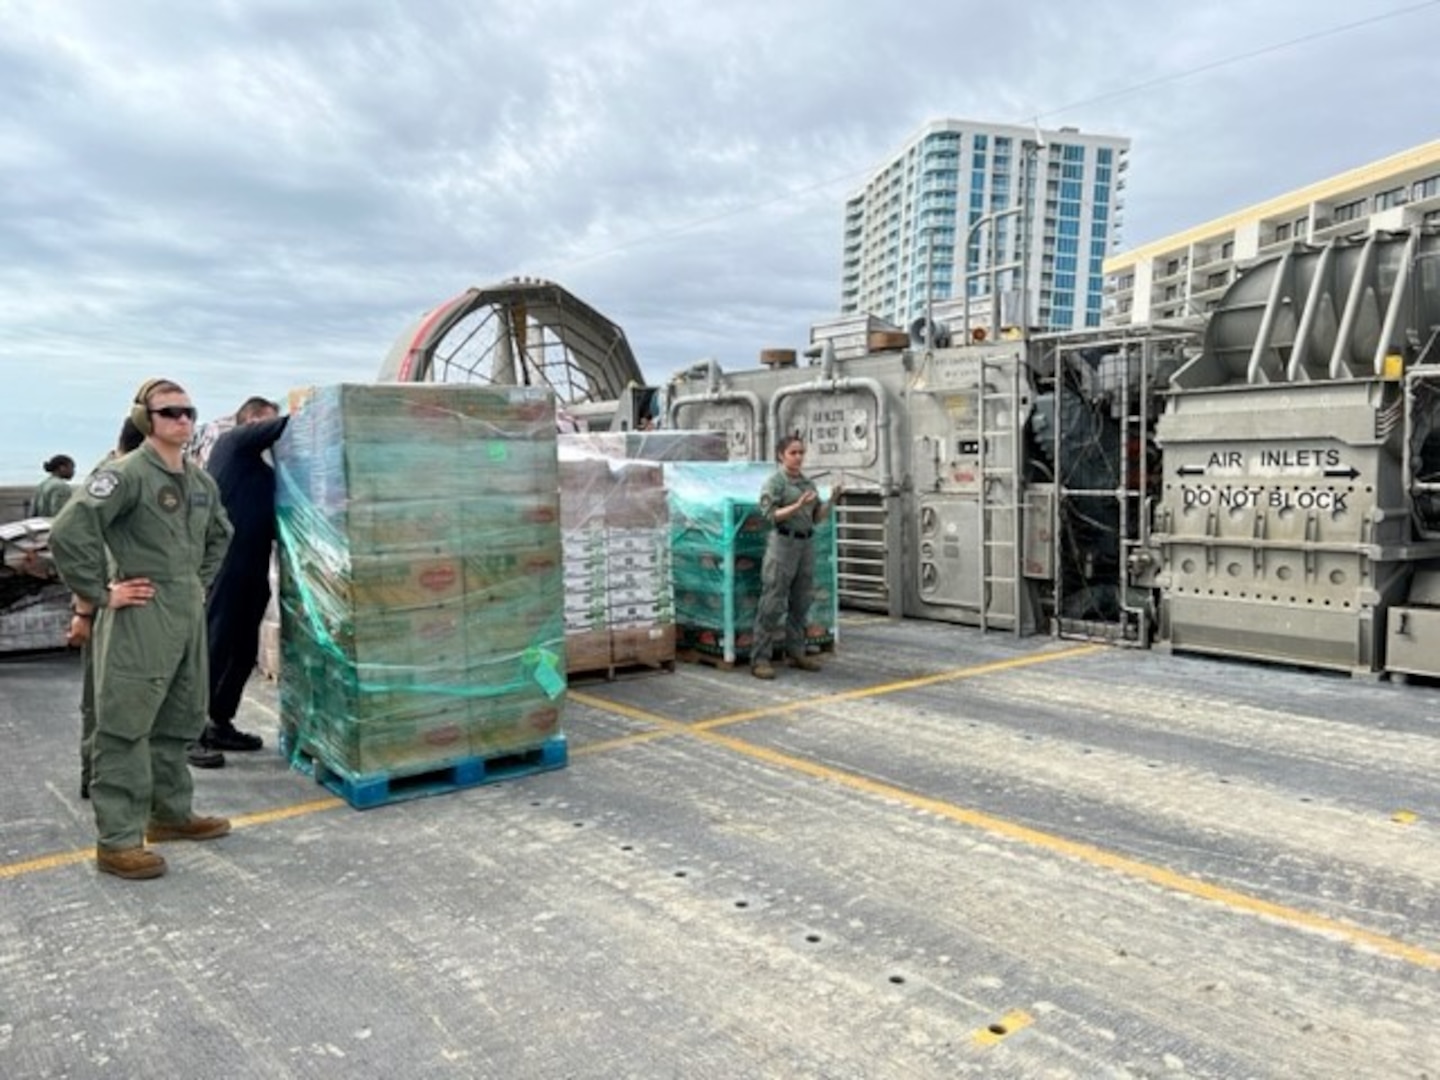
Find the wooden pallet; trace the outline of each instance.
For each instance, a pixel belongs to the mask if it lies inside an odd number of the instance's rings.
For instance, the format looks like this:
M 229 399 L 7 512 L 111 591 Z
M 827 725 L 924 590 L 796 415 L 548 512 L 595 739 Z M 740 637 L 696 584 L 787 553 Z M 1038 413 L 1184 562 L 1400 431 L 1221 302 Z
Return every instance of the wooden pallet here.
M 553 736 L 537 747 L 521 751 L 487 756 L 467 756 L 426 767 L 356 774 L 330 764 L 304 746 L 296 748 L 282 738 L 281 750 L 296 768 L 313 776 L 316 781 L 357 809 L 365 809 L 468 788 L 564 767 L 568 760 L 568 745 L 564 734 Z
M 610 680 L 632 676 L 641 676 L 659 671 L 674 672 L 676 656 L 674 624 L 661 626 L 634 628 L 609 628 L 605 630 L 566 634 L 567 679 L 571 681 L 598 678 Z
M 676 658 L 684 663 L 705 664 L 726 671 L 733 670 L 743 662 L 739 660 L 730 660 L 721 655 L 690 648 L 677 649 Z
M 584 670 L 567 672 L 567 680 L 572 683 L 582 683 L 588 681 L 613 681 L 648 676 L 660 673 L 673 673 L 676 669 L 676 659 L 673 655 L 667 659 L 658 659 L 653 661 L 625 663 L 613 663 Z

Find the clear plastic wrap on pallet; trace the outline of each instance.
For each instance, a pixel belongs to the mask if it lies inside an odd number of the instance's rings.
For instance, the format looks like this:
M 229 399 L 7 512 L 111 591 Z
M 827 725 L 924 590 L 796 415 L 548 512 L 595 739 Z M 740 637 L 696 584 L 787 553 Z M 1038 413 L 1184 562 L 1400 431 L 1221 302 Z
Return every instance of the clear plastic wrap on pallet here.
M 553 397 L 546 391 L 462 385 L 385 384 L 320 387 L 290 397 L 298 406 L 276 451 L 280 565 L 282 731 L 291 749 L 347 775 L 420 770 L 472 756 L 486 757 L 534 748 L 559 735 L 564 693 L 564 602 Z
M 257 656 L 257 667 L 268 679 L 278 679 L 280 674 L 280 655 L 279 564 L 277 555 L 272 553 L 268 573 L 270 597 L 265 610 L 260 629 L 260 641 Z
M 627 456 L 643 444 L 622 433 L 587 435 L 561 435 L 559 441 L 561 508 L 564 562 L 566 650 L 571 673 L 607 671 L 617 666 L 664 666 L 673 662 L 675 655 L 673 584 L 670 575 L 668 507 L 661 464 Z
M 671 552 L 677 647 L 713 656 L 732 664 L 749 658 L 761 587 L 761 570 L 770 528 L 759 509 L 759 491 L 777 466 L 763 463 L 671 463 L 664 465 L 671 517 Z M 807 644 L 819 648 L 834 645 L 838 634 L 838 610 L 836 541 L 833 520 L 828 516 L 816 529 L 813 538 L 815 576 L 811 609 L 807 615 Z

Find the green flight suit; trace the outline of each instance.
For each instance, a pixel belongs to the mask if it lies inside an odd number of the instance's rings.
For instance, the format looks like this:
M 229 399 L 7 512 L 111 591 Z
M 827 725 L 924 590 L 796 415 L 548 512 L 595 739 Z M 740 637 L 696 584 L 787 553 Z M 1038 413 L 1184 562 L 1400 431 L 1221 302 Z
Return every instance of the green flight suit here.
M 32 503 L 32 516 L 52 518 L 57 515 L 73 494 L 73 489 L 68 482 L 54 475 L 48 475 L 38 485 Z
M 192 817 L 193 785 L 185 756 L 186 744 L 198 738 L 207 714 L 206 588 L 223 561 L 232 530 L 212 477 L 186 460 L 180 472 L 171 472 L 149 444 L 93 473 L 51 524 L 50 546 L 56 567 L 72 592 L 98 606 L 92 642 L 96 727 L 92 756 L 91 795 L 100 847 L 117 850 L 142 844 L 147 821 L 179 823 Z M 106 608 L 108 580 L 148 577 L 157 591 L 149 603 L 114 609 Z
M 806 621 L 813 600 L 814 554 L 811 541 L 817 516 L 822 506 L 815 484 L 803 475 L 793 481 L 782 467 L 765 482 L 759 498 L 761 513 L 776 526 L 768 537 L 762 565 L 762 591 L 755 618 L 750 665 L 771 660 L 774 645 L 783 638 L 786 655 L 797 658 L 806 655 Z M 817 500 L 796 511 L 783 522 L 775 523 L 774 510 L 796 503 L 806 491 L 817 491 Z
M 92 757 L 96 723 L 95 717 L 93 636 L 94 624 L 92 620 L 92 637 L 80 645 L 80 657 L 83 674 L 80 708 L 82 722 L 80 748 L 82 785 L 88 789 L 92 771 Z M 116 460 L 118 455 L 112 451 L 87 474 L 87 479 Z M 113 562 L 107 574 L 107 580 L 113 579 Z
M 82 721 L 80 747 L 82 788 L 88 792 L 92 775 L 93 750 L 96 728 L 96 718 L 94 694 L 94 656 L 93 641 L 87 640 L 80 645 L 80 658 L 82 669 L 82 691 L 80 709 Z

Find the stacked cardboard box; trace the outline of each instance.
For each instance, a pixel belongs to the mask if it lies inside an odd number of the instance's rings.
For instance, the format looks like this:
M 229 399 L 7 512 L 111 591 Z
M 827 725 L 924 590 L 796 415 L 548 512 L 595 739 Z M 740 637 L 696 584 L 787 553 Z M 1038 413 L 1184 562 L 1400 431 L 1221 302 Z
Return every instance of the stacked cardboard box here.
M 749 660 L 755 618 L 762 589 L 761 568 L 771 527 L 759 511 L 759 491 L 776 466 L 757 463 L 666 463 L 665 469 L 671 514 L 671 540 L 676 603 L 677 647 L 733 663 Z M 834 522 L 828 515 L 810 541 L 815 552 L 812 606 L 806 617 L 808 648 L 832 648 L 838 637 L 837 561 Z
M 560 436 L 561 506 L 566 586 L 566 651 L 571 672 L 613 671 L 615 667 L 671 665 L 675 657 L 675 621 L 668 504 L 663 469 L 657 459 L 724 460 L 727 446 L 722 433 L 671 432 L 564 435 Z
M 669 539 L 669 515 L 662 467 L 656 462 L 629 460 L 612 464 L 614 488 L 606 510 L 606 574 L 612 658 L 616 666 L 669 664 L 675 658 L 675 615 Z
M 613 488 L 608 461 L 596 458 L 570 458 L 565 451 L 566 436 L 561 436 L 559 475 L 564 588 L 564 623 L 567 670 L 572 673 L 607 671 L 612 667 L 608 604 L 605 510 Z
M 345 774 L 416 771 L 467 757 L 489 757 L 534 748 L 558 734 L 564 687 L 562 576 L 553 399 L 546 391 L 464 385 L 332 385 L 292 396 L 293 418 L 276 450 L 281 564 L 281 701 L 284 736 L 292 747 Z

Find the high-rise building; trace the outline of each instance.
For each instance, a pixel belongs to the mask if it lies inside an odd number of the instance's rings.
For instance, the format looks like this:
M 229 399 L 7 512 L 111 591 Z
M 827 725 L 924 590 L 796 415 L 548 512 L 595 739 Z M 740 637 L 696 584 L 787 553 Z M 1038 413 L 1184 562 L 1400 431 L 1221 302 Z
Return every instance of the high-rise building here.
M 1424 226 L 1440 226 L 1440 143 L 1439 139 L 1343 173 L 1114 256 L 1106 261 L 1107 290 L 1106 325 L 1138 325 L 1206 314 L 1213 309 L 1242 267 L 1249 261 L 1297 243 L 1323 244 L 1334 238 Z
M 841 312 L 875 315 L 905 327 L 943 301 L 951 312 L 968 291 L 975 311 L 989 311 L 992 292 L 1000 298 L 1004 323 L 1059 330 L 1100 326 L 1104 289 L 1103 262 L 1118 237 L 1129 139 L 1085 134 L 1071 127 L 1050 131 L 1027 127 L 947 119 L 929 122 L 846 200 Z

